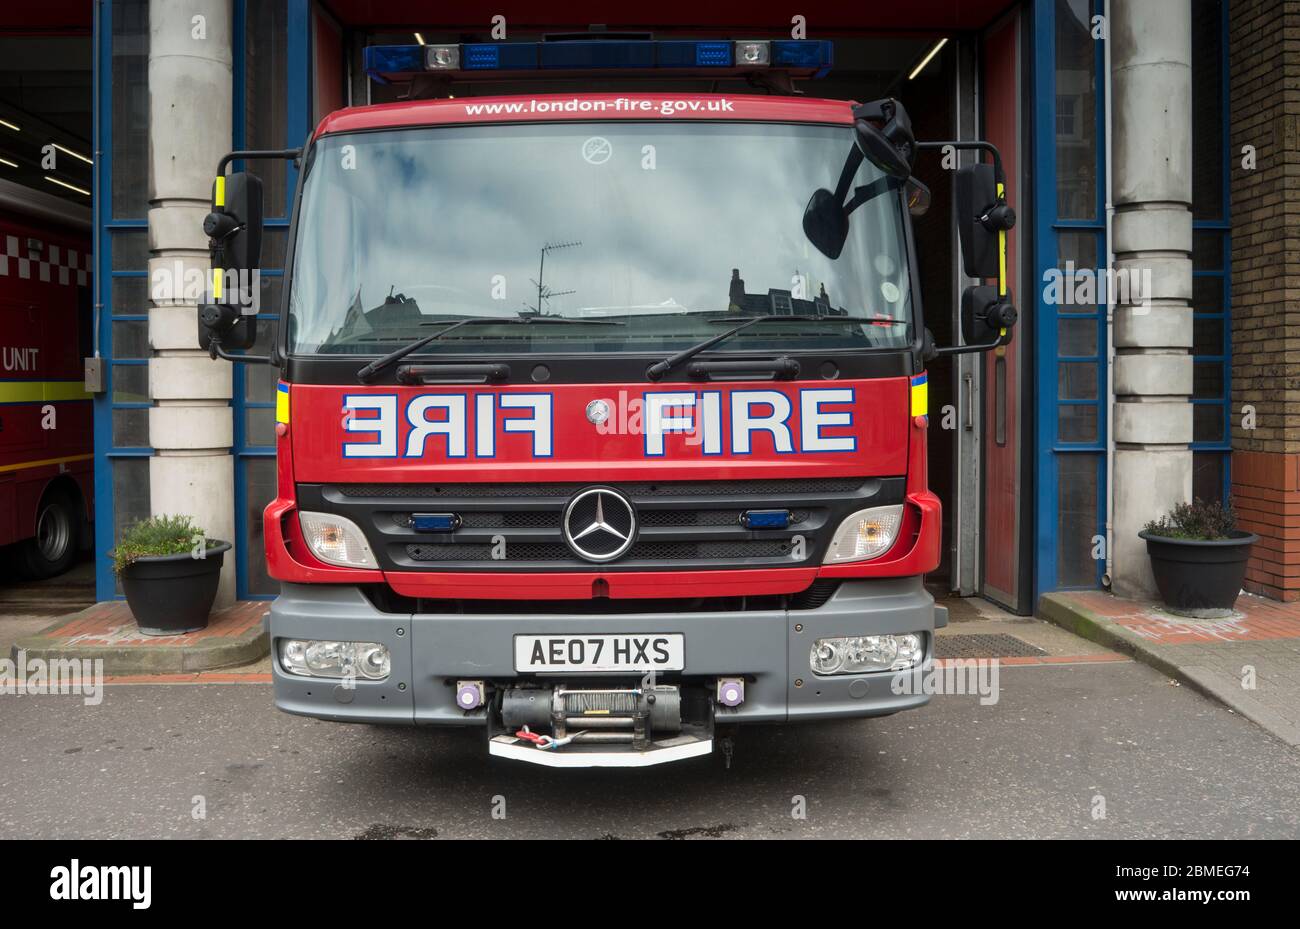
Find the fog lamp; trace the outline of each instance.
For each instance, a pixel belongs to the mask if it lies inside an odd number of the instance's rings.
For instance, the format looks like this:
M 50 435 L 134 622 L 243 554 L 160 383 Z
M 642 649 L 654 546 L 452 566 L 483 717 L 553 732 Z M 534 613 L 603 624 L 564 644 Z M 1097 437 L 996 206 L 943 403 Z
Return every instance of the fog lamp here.
M 816 673 L 825 675 L 904 670 L 920 663 L 924 656 L 923 649 L 924 636 L 920 633 L 823 638 L 815 641 L 810 652 L 810 667 Z
M 389 676 L 391 665 L 388 647 L 378 643 L 319 640 L 297 640 L 287 639 L 280 642 L 280 661 L 285 671 L 296 675 L 334 678 L 357 677 L 373 680 L 382 680 Z

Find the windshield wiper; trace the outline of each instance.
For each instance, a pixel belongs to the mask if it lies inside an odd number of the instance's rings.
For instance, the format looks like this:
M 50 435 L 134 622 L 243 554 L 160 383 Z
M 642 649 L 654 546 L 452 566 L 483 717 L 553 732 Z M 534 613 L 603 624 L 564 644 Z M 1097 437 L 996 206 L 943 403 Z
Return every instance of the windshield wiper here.
M 592 320 L 544 316 L 530 316 L 526 317 L 469 317 L 459 320 L 428 336 L 420 338 L 373 361 L 358 370 L 357 377 L 363 383 L 367 383 L 379 373 L 406 357 L 457 329 L 472 323 L 520 324 L 529 325 L 539 323 L 592 323 L 598 325 L 623 325 L 617 322 L 606 320 Z
M 802 322 L 858 322 L 862 323 L 891 322 L 890 320 L 878 320 L 871 317 L 855 316 L 827 316 L 776 314 L 748 317 L 737 326 L 685 349 L 649 366 L 646 373 L 650 380 L 659 380 L 668 372 L 682 363 L 726 340 L 738 333 L 759 323 L 780 320 Z

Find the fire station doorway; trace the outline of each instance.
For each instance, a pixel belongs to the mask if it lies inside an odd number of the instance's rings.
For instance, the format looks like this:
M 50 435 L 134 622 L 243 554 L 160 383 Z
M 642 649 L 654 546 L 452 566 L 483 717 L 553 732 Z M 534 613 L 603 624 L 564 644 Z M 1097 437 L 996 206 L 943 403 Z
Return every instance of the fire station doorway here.
M 14 4 L 0 10 L 0 617 L 22 614 L 56 615 L 93 601 L 94 437 L 92 399 L 82 386 L 83 359 L 92 355 L 94 315 L 91 270 L 93 121 L 91 5 L 54 3 L 40 11 Z M 0 640 L 8 644 L 17 626 L 0 622 Z
M 944 505 L 941 565 L 926 581 L 936 597 L 985 595 L 1020 613 L 1033 609 L 1026 595 L 1017 595 L 1032 566 L 1007 553 L 1018 546 L 1020 518 L 1015 502 L 1021 496 L 1018 468 L 1001 466 L 998 475 L 1012 478 L 991 491 L 984 480 L 986 448 L 983 439 L 989 423 L 997 422 L 1004 448 L 1018 457 L 1019 435 L 1007 436 L 1017 425 L 991 404 L 992 391 L 983 389 L 996 370 L 1003 403 L 1014 399 L 1018 353 L 994 363 L 981 354 L 939 358 L 929 365 L 929 483 Z M 837 29 L 833 33 L 835 64 L 829 75 L 802 87 L 811 96 L 865 101 L 893 95 L 906 104 L 918 139 L 974 139 L 988 136 L 979 87 L 990 76 L 982 55 L 991 35 L 970 24 L 965 31 L 922 29 L 886 33 Z M 487 32 L 415 24 L 374 28 L 318 15 L 312 28 L 312 115 L 315 121 L 339 105 L 390 102 L 404 90 L 368 81 L 362 65 L 363 48 L 370 45 L 488 41 Z M 960 342 L 958 315 L 961 289 L 973 282 L 962 275 L 951 208 L 954 167 L 975 157 L 961 154 L 956 164 L 944 161 L 942 152 L 925 152 L 918 161 L 917 176 L 932 188 L 930 213 L 914 222 L 924 320 L 937 346 Z M 536 91 L 536 84 L 495 83 L 457 85 L 457 96 Z M 999 64 L 1010 77 L 1012 91 L 1018 86 L 1018 14 L 1013 12 L 1001 22 L 1010 22 L 1011 58 Z M 511 30 L 510 41 L 541 40 L 544 33 L 586 30 L 584 24 L 556 24 L 545 29 Z M 564 84 L 564 90 L 595 92 L 626 89 L 619 81 L 595 80 Z M 1013 115 L 997 145 L 1018 148 L 1018 100 L 1008 100 Z M 733 87 L 678 81 L 664 87 L 645 85 L 645 90 L 732 91 Z M 654 28 L 654 35 L 686 39 L 717 37 L 712 31 Z M 985 545 L 985 526 L 991 512 L 1001 529 L 994 552 Z M 989 570 L 998 574 L 993 584 L 985 583 Z M 1017 341 L 1026 337 L 1028 327 L 1022 324 Z M 627 28 L 609 22 L 610 31 Z

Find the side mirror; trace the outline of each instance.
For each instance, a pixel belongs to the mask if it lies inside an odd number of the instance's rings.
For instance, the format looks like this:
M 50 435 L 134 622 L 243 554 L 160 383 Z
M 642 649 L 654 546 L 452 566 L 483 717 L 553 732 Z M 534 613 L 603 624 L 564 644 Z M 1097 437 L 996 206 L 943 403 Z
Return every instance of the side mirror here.
M 905 180 L 911 175 L 917 149 L 908 114 L 897 100 L 890 98 L 855 107 L 855 140 L 858 147 L 869 161 L 884 173 L 899 180 Z
M 199 313 L 199 347 L 207 349 L 215 336 L 223 350 L 251 348 L 256 338 L 255 308 L 259 285 L 255 272 L 259 269 L 263 223 L 263 186 L 259 177 L 248 172 L 238 172 L 216 178 L 213 190 L 212 210 L 204 220 L 204 231 L 209 237 L 209 247 L 213 271 L 212 290 Z
M 1016 323 L 1018 315 L 1009 295 L 1000 299 L 996 287 L 988 285 L 970 286 L 963 291 L 961 305 L 961 324 L 964 343 L 969 346 L 991 345 L 1002 338 L 1003 330 L 1010 330 Z
M 993 166 L 985 162 L 959 168 L 956 180 L 956 209 L 960 243 L 965 273 L 971 277 L 983 279 L 999 276 L 999 233 L 1011 229 L 1015 223 L 1015 212 L 1005 203 L 1005 197 L 999 195 Z
M 805 209 L 802 224 L 806 236 L 820 252 L 833 260 L 838 258 L 847 239 L 851 213 L 868 200 L 897 189 L 897 182 L 888 178 L 878 178 L 870 184 L 857 188 L 852 199 L 842 204 L 842 196 L 824 188 L 815 191 Z M 904 186 L 909 213 L 914 216 L 924 215 L 931 203 L 931 192 L 927 186 L 915 178 L 909 178 Z
M 836 195 L 823 187 L 815 191 L 807 204 L 802 222 L 803 229 L 807 237 L 820 252 L 833 260 L 838 258 L 847 239 L 849 228 L 849 217 Z
M 219 248 L 220 267 L 230 270 L 249 271 L 259 268 L 263 227 L 263 183 L 258 176 L 246 171 L 230 174 L 224 178 L 224 209 L 216 203 L 216 191 L 214 186 L 214 211 L 205 219 L 204 228 L 211 238 L 217 238 L 213 233 L 222 232 L 217 244 Z

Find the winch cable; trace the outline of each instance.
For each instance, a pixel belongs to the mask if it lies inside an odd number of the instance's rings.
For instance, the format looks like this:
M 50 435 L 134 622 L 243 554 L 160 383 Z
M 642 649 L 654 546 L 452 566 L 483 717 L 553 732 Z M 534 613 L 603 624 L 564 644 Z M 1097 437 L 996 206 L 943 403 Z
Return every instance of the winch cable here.
M 544 750 L 553 750 L 569 744 L 579 736 L 585 734 L 586 730 L 579 731 L 558 739 L 548 735 L 533 733 L 527 725 L 516 732 L 516 737 L 532 742 L 536 748 Z

